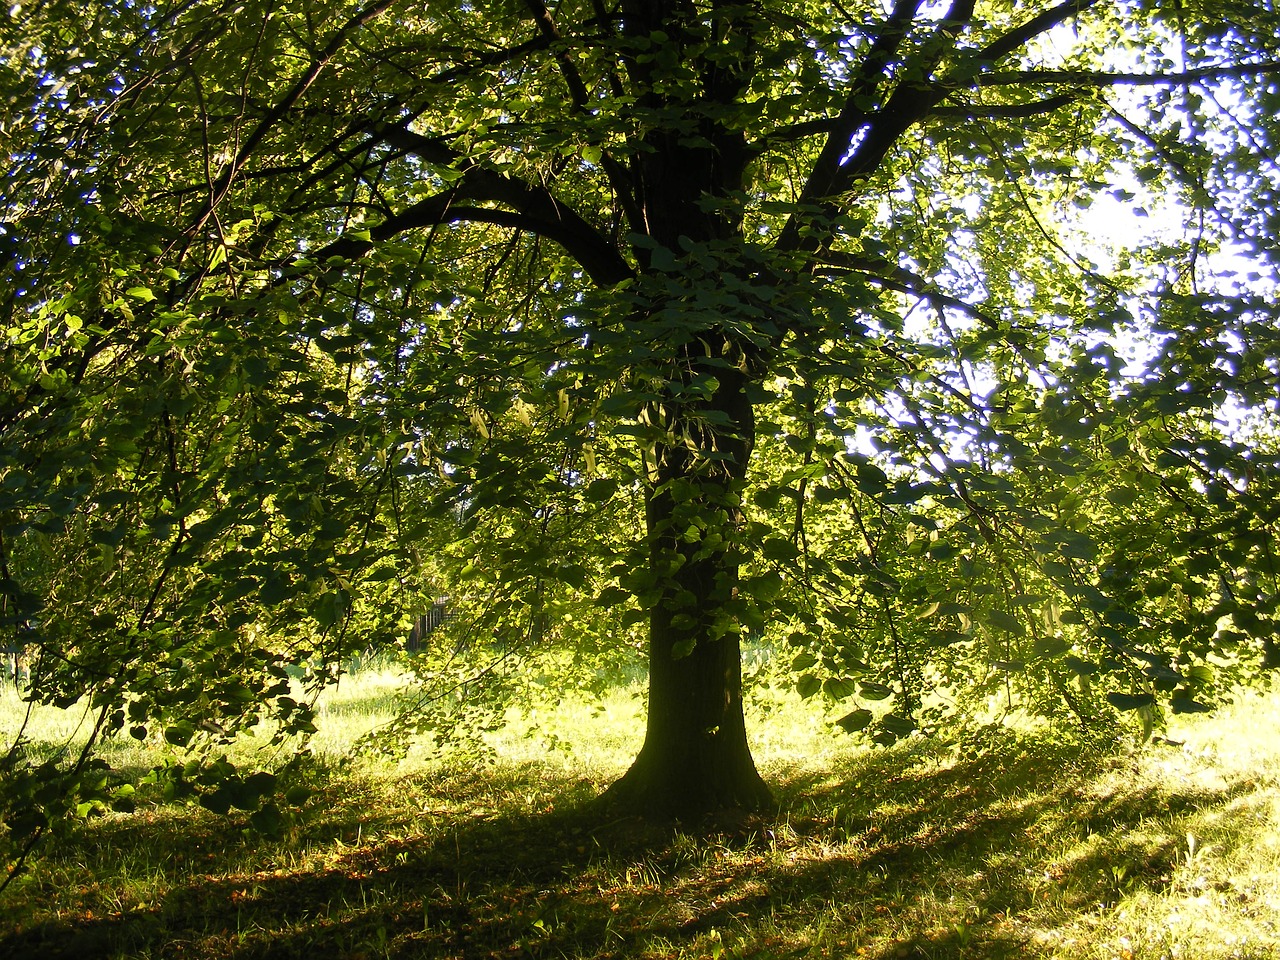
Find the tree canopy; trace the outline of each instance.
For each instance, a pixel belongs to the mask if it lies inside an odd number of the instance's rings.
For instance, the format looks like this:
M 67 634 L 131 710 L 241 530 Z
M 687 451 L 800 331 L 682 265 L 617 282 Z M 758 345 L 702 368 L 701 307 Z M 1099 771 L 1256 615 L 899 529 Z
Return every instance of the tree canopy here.
M 1113 722 L 1117 712 L 1199 711 L 1277 660 L 1277 221 L 1280 16 L 1270 1 L 864 2 L 637 0 L 103 2 L 49 1 L 11 8 L 0 48 L 6 174 L 1 192 L 0 631 L 31 654 L 30 697 L 51 704 L 91 703 L 95 735 L 77 756 L 32 757 L 19 734 L 3 759 L 5 840 L 13 857 L 69 814 L 112 801 L 95 743 L 105 736 L 159 737 L 206 758 L 153 774 L 215 809 L 274 810 L 275 775 L 218 765 L 217 744 L 266 719 L 288 738 L 313 724 L 298 674 L 320 686 L 355 652 L 405 633 L 422 604 L 447 593 L 490 653 L 485 682 L 508 683 L 494 665 L 558 656 L 566 679 L 648 650 L 649 736 L 614 800 L 675 815 L 770 802 L 745 745 L 740 652 L 744 637 L 786 660 L 803 695 L 829 697 L 840 728 L 885 743 L 934 729 L 991 696 L 1080 729 Z M 451 682 L 447 655 L 422 668 Z

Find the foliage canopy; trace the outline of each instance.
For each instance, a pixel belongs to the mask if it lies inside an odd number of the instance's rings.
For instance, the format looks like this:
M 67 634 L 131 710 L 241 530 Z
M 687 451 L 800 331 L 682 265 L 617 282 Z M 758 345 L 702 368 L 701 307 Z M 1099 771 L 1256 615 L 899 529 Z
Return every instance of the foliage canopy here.
M 207 759 L 155 773 L 174 791 L 272 818 L 276 778 L 218 765 L 218 743 L 266 719 L 288 737 L 312 725 L 298 677 L 323 685 L 353 653 L 403 634 L 419 605 L 443 593 L 467 613 L 450 645 L 424 661 L 424 723 L 438 725 L 465 632 L 485 638 L 478 672 L 500 694 L 537 658 L 569 649 L 565 682 L 589 682 L 601 666 L 649 649 L 650 738 L 617 796 L 682 812 L 768 803 L 742 732 L 739 643 L 765 644 L 794 669 L 801 692 L 841 703 L 839 726 L 883 743 L 938 726 L 992 697 L 1087 728 L 1123 712 L 1198 711 L 1276 658 L 1276 262 L 1280 16 L 1269 1 L 985 3 L 620 0 L 375 3 L 195 0 L 157 4 L 55 1 L 11 8 L 0 51 L 5 156 L 0 253 L 6 288 L 0 322 L 0 630 L 31 653 L 31 697 L 60 705 L 90 698 L 95 736 L 78 756 L 34 759 L 18 735 L 4 759 L 6 842 L 16 856 L 66 814 L 112 801 L 92 743 L 105 735 L 160 736 Z M 1155 228 L 1095 237 L 1151 209 Z

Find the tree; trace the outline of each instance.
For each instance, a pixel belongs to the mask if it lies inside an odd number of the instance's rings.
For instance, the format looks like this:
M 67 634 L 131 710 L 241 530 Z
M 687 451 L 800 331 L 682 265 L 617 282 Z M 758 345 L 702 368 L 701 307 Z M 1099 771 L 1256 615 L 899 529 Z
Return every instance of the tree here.
M 478 4 L 190 2 L 158 6 L 48 2 L 6 25 L 5 378 L 0 516 L 6 628 L 38 634 L 37 696 L 58 703 L 91 689 L 103 729 L 163 729 L 182 744 L 207 720 L 228 736 L 261 710 L 305 730 L 309 713 L 290 693 L 282 664 L 306 655 L 332 663 L 397 616 L 387 592 L 424 539 L 468 546 L 449 576 L 485 582 L 488 614 L 528 618 L 552 594 L 629 610 L 615 628 L 648 630 L 649 730 L 634 766 L 610 792 L 624 806 L 682 816 L 771 802 L 747 748 L 739 648 L 744 630 L 791 642 L 803 692 L 894 703 L 888 715 L 860 705 L 841 724 L 889 742 L 927 722 L 922 687 L 983 667 L 978 689 L 1037 689 L 1084 721 L 1110 706 L 1151 712 L 1166 692 L 1177 710 L 1254 667 L 1274 614 L 1275 444 L 1224 429 L 1224 410 L 1275 411 L 1275 112 L 1280 18 L 1268 3 L 1122 2 L 824 4 L 661 0 Z M 1081 211 L 1118 196 L 1114 216 L 1158 202 L 1178 226 L 1111 252 L 1081 238 Z M 1252 258 L 1259 276 L 1235 283 L 1227 253 Z M 1213 680 L 1203 660 L 1226 649 L 1232 669 Z M 89 789 L 73 763 L 67 794 Z M 29 803 L 28 834 L 47 822 Z

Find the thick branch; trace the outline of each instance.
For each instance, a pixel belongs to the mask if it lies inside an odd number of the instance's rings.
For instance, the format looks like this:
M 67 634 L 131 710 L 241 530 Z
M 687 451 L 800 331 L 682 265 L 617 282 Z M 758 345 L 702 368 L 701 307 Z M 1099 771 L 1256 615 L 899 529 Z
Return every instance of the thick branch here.
M 839 115 L 834 119 L 831 131 L 801 193 L 800 203 L 808 203 L 831 194 L 834 183 L 839 178 L 841 162 L 847 154 L 854 136 L 867 121 L 866 102 L 872 97 L 903 41 L 920 5 L 920 0 L 897 0 L 891 14 L 863 59 Z
M 509 210 L 456 203 L 460 199 L 482 199 L 456 189 L 427 198 L 369 228 L 368 238 L 341 237 L 316 252 L 312 259 L 322 263 L 335 257 L 350 260 L 363 256 L 378 244 L 406 232 L 447 223 L 469 222 L 490 224 L 524 230 L 559 243 L 582 267 L 596 284 L 609 287 L 633 275 L 630 267 L 614 248 L 589 225 L 570 210 L 561 206 L 548 194 L 539 196 L 536 188 L 523 187 L 527 192 L 523 209 Z M 550 214 L 542 217 L 533 211 Z
M 862 106 L 886 71 L 890 59 L 899 50 L 921 4 L 898 1 L 886 26 L 864 60 L 846 103 L 801 193 L 800 204 L 816 204 L 851 188 L 853 184 L 873 173 L 902 134 L 921 119 L 945 96 L 945 87 L 931 84 L 928 79 L 962 28 L 971 20 L 974 10 L 974 0 L 955 0 L 945 17 L 938 22 L 933 31 L 935 43 L 926 46 L 928 53 L 902 72 L 914 77 L 900 82 L 882 108 L 870 114 Z M 781 250 L 816 249 L 822 244 L 815 234 L 804 238 L 801 228 L 806 217 L 794 214 L 782 231 L 778 245 Z M 859 131 L 863 133 L 862 139 L 852 146 Z
M 579 72 L 567 50 L 562 47 L 554 53 L 559 69 L 569 89 L 572 101 L 575 107 L 584 108 L 589 98 L 588 92 Z M 563 39 L 552 15 L 542 0 L 526 0 L 526 4 L 542 36 L 552 43 L 560 43 Z
M 992 62 L 996 61 L 1023 47 L 1032 40 L 1049 30 L 1077 16 L 1084 11 L 1097 4 L 1098 0 L 1069 0 L 1057 6 L 1047 9 L 1020 26 L 1011 30 L 981 50 L 977 56 L 977 60 Z
M 464 174 L 447 193 L 428 198 L 399 215 L 388 218 L 382 226 L 395 223 L 413 211 L 433 211 L 437 221 L 454 222 L 469 219 L 495 223 L 498 215 L 507 217 L 506 225 L 516 225 L 560 244 L 587 272 L 598 285 L 610 286 L 632 276 L 632 269 L 610 241 L 573 209 L 562 202 L 547 188 L 491 171 L 466 159 L 443 140 L 422 135 L 400 126 L 389 125 L 379 128 L 374 134 L 378 139 L 403 149 L 427 162 L 460 170 Z M 501 204 L 513 212 L 509 215 L 482 207 L 467 209 L 484 212 L 483 216 L 452 216 L 448 211 L 458 201 Z M 411 227 L 387 227 L 393 235 Z M 412 226 L 425 225 L 416 221 Z

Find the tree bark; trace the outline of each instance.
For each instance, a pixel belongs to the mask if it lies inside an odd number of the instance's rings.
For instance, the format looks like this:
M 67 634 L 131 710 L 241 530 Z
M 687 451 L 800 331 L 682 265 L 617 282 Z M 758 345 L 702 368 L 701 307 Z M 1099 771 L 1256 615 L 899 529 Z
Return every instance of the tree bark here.
M 756 769 L 747 740 L 743 708 L 740 639 L 733 609 L 738 601 L 740 494 L 754 438 L 753 413 L 745 392 L 746 376 L 719 370 L 720 386 L 708 402 L 665 424 L 671 434 L 685 441 L 666 443 L 656 454 L 646 513 L 650 576 L 658 588 L 650 619 L 648 720 L 644 745 L 630 769 L 606 794 L 606 799 L 647 816 L 692 819 L 723 809 L 758 811 L 772 807 L 773 797 Z M 710 428 L 701 416 L 710 412 L 730 419 L 732 427 Z
M 680 633 L 659 621 L 666 619 L 656 611 L 651 628 L 648 721 L 644 745 L 627 773 L 611 786 L 605 797 L 624 808 L 652 817 L 691 820 L 723 809 L 766 810 L 773 806 L 772 793 L 756 769 L 747 740 L 742 700 L 740 647 L 736 633 L 701 642 L 685 657 L 674 656 Z
M 740 499 L 754 440 L 753 412 L 746 387 L 759 373 L 755 346 L 737 338 L 723 319 L 698 304 L 696 284 L 717 282 L 697 268 L 691 271 L 687 301 L 694 312 L 664 371 L 666 394 L 646 410 L 653 433 L 646 512 L 650 617 L 648 722 L 644 745 L 630 769 L 606 794 L 606 798 L 644 815 L 690 819 L 723 809 L 761 810 L 772 806 L 771 794 L 755 767 L 748 744 L 743 713 L 740 641 L 735 613 L 742 544 Z M 677 258 L 692 247 L 727 248 L 743 242 L 741 214 L 734 200 L 743 188 L 748 156 L 743 129 L 725 122 L 751 79 L 755 60 L 752 17 L 735 16 L 732 31 L 719 6 L 712 9 L 712 26 L 689 0 L 623 0 L 624 35 L 643 52 L 660 32 L 664 49 L 688 50 L 704 42 L 708 30 L 723 43 L 720 57 L 703 63 L 696 81 L 652 56 L 626 57 L 626 69 L 644 111 L 681 116 L 684 122 L 650 128 L 630 164 L 633 230 Z M 652 278 L 653 310 L 679 309 L 681 274 L 651 269 L 652 245 L 634 249 L 641 279 Z

